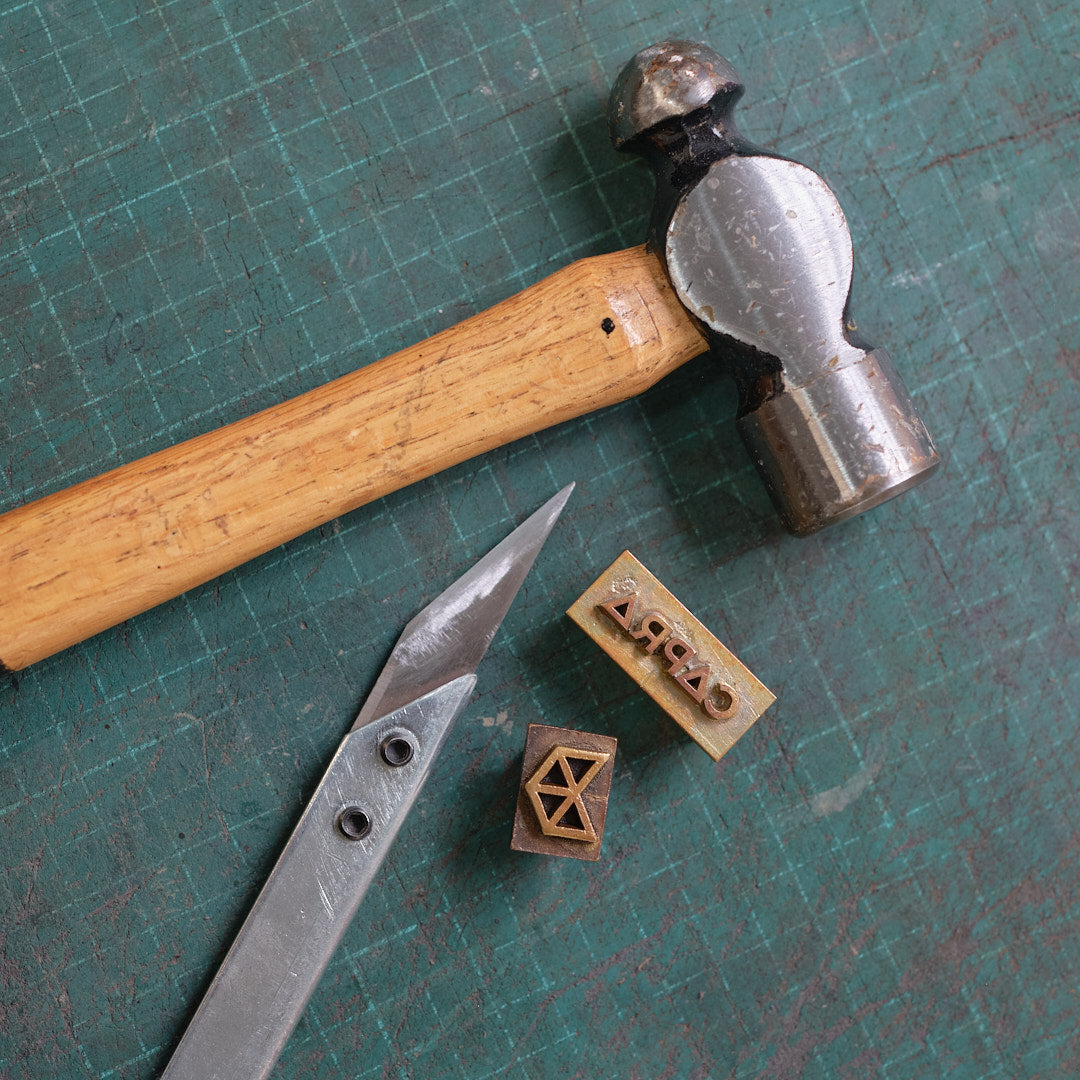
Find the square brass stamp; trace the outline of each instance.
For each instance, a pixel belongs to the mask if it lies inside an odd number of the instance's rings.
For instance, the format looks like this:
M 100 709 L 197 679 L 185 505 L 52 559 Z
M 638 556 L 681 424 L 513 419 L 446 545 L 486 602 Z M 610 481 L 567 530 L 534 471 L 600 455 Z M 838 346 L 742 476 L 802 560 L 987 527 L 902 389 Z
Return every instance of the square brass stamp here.
M 595 861 L 599 858 L 617 742 L 616 738 L 545 725 L 529 724 L 511 844 L 514 850 Z
M 567 614 L 613 659 L 714 759 L 719 760 L 775 700 L 775 696 L 627 550 L 570 607 Z

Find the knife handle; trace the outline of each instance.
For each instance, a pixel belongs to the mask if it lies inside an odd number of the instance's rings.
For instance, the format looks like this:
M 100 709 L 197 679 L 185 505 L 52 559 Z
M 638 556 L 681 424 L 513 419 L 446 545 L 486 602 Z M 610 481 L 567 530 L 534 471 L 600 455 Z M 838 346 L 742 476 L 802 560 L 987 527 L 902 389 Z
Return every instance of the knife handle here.
M 0 515 L 0 669 L 17 670 L 165 601 L 352 509 L 485 451 L 598 408 L 628 399 L 706 349 L 704 340 L 669 287 L 660 260 L 640 247 L 575 262 L 515 296 L 420 343 L 291 400 Z
M 430 772 L 442 743 L 473 689 L 475 674 L 459 677 L 402 708 L 350 732 L 340 746 L 164 1071 L 161 1080 L 252 1080 L 267 1077 Z M 401 761 L 405 746 L 412 748 L 407 761 Z M 388 740 L 403 740 L 395 747 Z

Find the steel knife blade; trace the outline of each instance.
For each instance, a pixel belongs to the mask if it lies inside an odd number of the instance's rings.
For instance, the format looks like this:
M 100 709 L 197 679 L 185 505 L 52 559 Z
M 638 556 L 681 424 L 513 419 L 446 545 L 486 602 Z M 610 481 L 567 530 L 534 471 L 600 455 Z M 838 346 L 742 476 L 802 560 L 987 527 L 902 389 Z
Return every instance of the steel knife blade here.
M 573 483 L 554 496 L 409 622 L 323 777 L 166 1067 L 162 1080 L 252 1080 L 268 1076 L 423 785 L 450 730 L 475 685 L 475 670 L 573 489 Z

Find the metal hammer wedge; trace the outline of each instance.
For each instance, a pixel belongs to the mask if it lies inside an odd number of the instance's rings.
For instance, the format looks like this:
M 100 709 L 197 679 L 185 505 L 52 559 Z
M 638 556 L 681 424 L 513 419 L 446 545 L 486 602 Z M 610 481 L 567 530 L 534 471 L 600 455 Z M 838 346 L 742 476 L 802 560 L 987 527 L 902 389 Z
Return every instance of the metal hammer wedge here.
M 737 423 L 789 530 L 802 535 L 875 506 L 931 474 L 939 459 L 888 356 L 858 343 L 846 309 L 852 273 L 851 241 L 841 209 L 822 179 L 801 165 L 757 150 L 737 133 L 730 112 L 743 88 L 728 62 L 703 45 L 674 41 L 646 48 L 629 62 L 613 88 L 609 121 L 616 146 L 644 154 L 657 174 L 657 196 L 647 244 L 578 261 L 494 307 L 409 348 L 284 403 L 0 515 L 0 669 L 17 670 L 207 581 L 328 520 L 452 465 L 531 433 L 634 396 L 707 349 L 734 375 L 741 395 Z

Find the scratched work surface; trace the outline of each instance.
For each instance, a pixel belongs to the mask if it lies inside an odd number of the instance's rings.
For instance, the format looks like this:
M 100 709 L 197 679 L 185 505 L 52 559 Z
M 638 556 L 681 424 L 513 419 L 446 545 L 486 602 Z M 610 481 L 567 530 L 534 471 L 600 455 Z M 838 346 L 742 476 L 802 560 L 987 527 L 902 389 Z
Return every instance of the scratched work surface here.
M 1073 6 L 991 0 L 683 4 L 664 12 L 633 0 L 558 5 L 529 0 L 458 3 L 159 3 L 59 0 L 8 4 L 0 17 L 0 331 L 0 506 L 8 508 L 310 388 L 476 312 L 578 257 L 640 242 L 652 186 L 644 167 L 609 151 L 603 114 L 610 80 L 634 50 L 669 34 L 707 39 L 738 65 L 748 86 L 740 121 L 747 136 L 823 171 L 846 209 L 856 243 L 855 313 L 866 337 L 889 348 L 945 452 L 945 470 L 927 487 L 811 540 L 783 536 L 733 430 L 734 391 L 701 360 L 635 401 L 530 438 L 380 501 L 9 680 L 0 693 L 0 1078 L 156 1077 L 304 803 L 405 621 L 527 513 L 573 478 L 579 487 L 488 656 L 435 775 L 278 1065 L 277 1077 L 1075 1077 L 1080 1071 L 1080 769 L 1077 762 L 1079 368 L 1077 158 L 1080 36 Z M 560 613 L 625 546 L 646 563 L 779 697 L 765 716 L 717 766 Z M 521 856 L 508 848 L 527 723 L 601 731 L 620 740 L 600 862 Z

